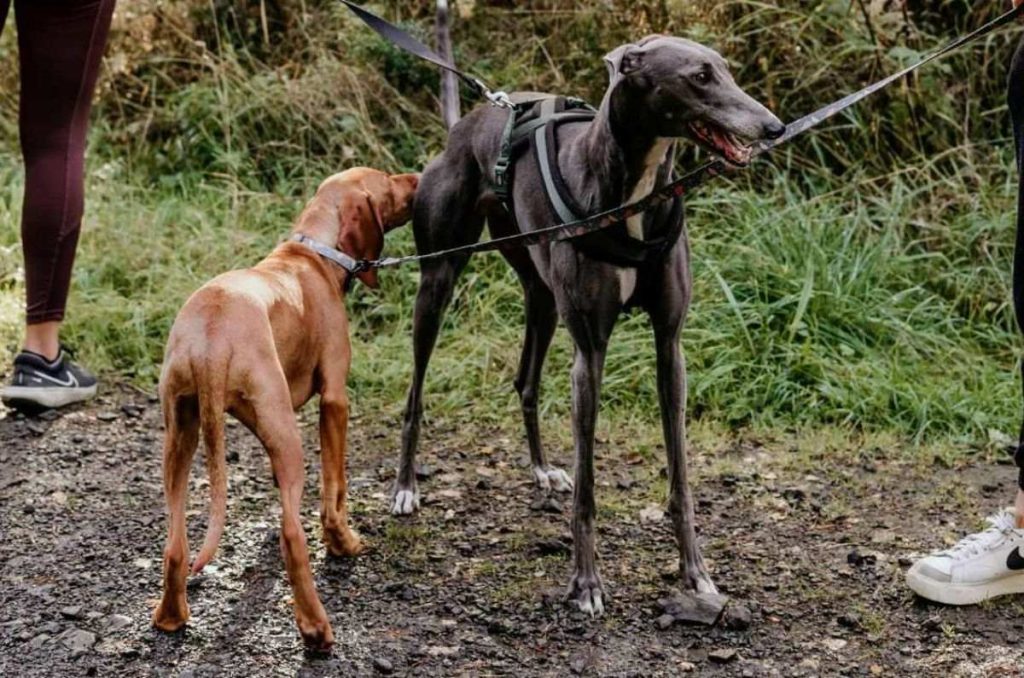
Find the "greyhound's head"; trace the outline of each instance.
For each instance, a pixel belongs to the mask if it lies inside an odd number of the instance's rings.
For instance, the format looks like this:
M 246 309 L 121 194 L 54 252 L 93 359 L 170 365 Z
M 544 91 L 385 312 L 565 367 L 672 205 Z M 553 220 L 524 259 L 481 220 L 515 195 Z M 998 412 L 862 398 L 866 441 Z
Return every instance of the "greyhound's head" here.
M 681 38 L 652 35 L 635 44 L 621 45 L 606 56 L 610 77 L 609 97 L 621 92 L 631 104 L 631 124 L 640 125 L 660 137 L 689 137 L 734 164 L 745 165 L 750 159 L 752 146 L 756 141 L 779 138 L 785 131 L 785 127 L 776 116 L 737 86 L 724 59 L 714 50 Z

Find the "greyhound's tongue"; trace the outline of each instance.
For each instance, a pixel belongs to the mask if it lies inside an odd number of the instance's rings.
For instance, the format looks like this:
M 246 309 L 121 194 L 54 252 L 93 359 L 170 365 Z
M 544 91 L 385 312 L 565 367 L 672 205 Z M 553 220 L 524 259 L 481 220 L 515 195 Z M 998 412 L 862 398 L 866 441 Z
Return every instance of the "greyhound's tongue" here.
M 738 147 L 731 139 L 728 135 L 716 128 L 712 128 L 711 132 L 716 146 L 722 151 L 728 161 L 740 165 L 744 165 L 748 163 L 750 159 L 750 150 L 745 148 Z

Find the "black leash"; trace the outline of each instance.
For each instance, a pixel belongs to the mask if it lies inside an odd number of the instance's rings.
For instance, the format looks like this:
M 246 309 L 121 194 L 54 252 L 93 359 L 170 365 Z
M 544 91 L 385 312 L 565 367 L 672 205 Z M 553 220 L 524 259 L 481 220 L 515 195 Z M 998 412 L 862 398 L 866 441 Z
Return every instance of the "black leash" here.
M 431 49 L 401 29 L 349 0 L 338 0 L 348 7 L 359 18 L 382 37 L 409 53 L 451 72 L 457 76 L 479 95 L 498 107 L 513 109 L 514 105 L 504 91 L 494 92 L 481 80 L 462 71 Z
M 656 205 L 686 194 L 729 168 L 728 162 L 718 158 L 711 160 L 635 202 L 601 212 L 579 220 L 481 242 L 423 254 L 359 262 L 361 269 L 390 267 L 413 262 L 501 249 L 514 246 L 528 246 L 564 240 L 602 229 L 644 212 Z M 971 32 L 930 53 L 914 64 L 819 109 L 789 124 L 784 135 L 775 140 L 758 143 L 753 150 L 751 158 L 764 153 L 807 131 L 929 63 L 1008 24 L 1024 12 L 1023 3 Z M 493 92 L 480 80 L 464 73 L 404 31 L 348 0 L 340 0 L 368 25 L 385 38 L 406 51 L 454 73 L 495 106 L 511 109 L 513 116 L 515 107 L 504 92 Z

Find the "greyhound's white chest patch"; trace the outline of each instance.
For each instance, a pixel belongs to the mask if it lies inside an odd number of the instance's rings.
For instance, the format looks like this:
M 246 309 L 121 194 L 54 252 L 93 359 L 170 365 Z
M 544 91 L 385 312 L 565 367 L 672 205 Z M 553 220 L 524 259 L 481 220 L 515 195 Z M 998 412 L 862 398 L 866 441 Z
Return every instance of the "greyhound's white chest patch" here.
M 627 202 L 631 203 L 645 197 L 650 194 L 654 187 L 659 167 L 663 163 L 672 140 L 665 138 L 658 138 L 645 159 L 643 174 L 637 182 Z M 643 240 L 643 215 L 639 214 L 627 219 L 627 231 L 630 236 L 639 240 Z
M 629 300 L 635 290 L 637 279 L 637 272 L 635 268 L 617 268 L 616 270 L 620 291 L 619 289 L 620 302 L 624 304 Z

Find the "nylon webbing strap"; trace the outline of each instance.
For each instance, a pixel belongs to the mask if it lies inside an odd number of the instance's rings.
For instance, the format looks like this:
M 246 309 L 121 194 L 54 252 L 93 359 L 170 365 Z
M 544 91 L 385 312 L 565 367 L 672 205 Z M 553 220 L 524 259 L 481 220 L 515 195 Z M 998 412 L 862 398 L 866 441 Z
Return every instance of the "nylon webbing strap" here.
M 722 159 L 714 159 L 637 201 L 580 219 L 527 232 L 423 254 L 361 262 L 360 265 L 377 268 L 399 265 L 405 263 L 514 247 L 535 245 L 572 238 L 611 226 L 643 212 L 660 203 L 682 196 L 725 170 L 728 164 Z M 1023 3 L 971 32 L 956 39 L 913 64 L 881 80 L 825 106 L 787 125 L 787 132 L 777 139 L 756 144 L 751 157 L 762 154 L 807 131 L 927 64 L 1010 23 L 1024 12 Z M 456 74 L 492 103 L 515 108 L 504 93 L 492 93 L 477 79 L 463 73 L 400 29 L 347 0 L 340 0 L 382 36 L 409 52 Z

